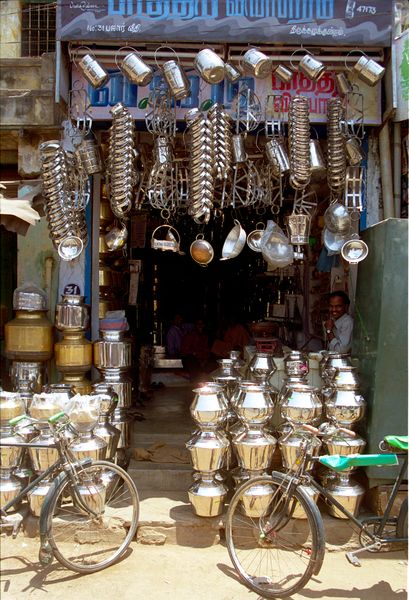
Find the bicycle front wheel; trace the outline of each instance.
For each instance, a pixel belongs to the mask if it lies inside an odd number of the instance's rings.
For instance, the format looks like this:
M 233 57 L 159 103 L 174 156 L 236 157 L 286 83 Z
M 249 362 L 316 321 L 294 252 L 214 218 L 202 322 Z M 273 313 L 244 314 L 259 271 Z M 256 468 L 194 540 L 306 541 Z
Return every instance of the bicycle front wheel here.
M 136 487 L 130 476 L 121 467 L 106 461 L 95 461 L 90 465 L 76 471 L 76 484 L 68 476 L 62 480 L 50 501 L 47 518 L 47 535 L 55 557 L 63 565 L 69 569 L 81 573 L 92 573 L 103 569 L 118 561 L 130 544 L 135 535 L 139 517 L 139 500 Z
M 254 592 L 265 598 L 281 598 L 289 596 L 304 587 L 314 573 L 318 573 L 322 564 L 325 548 L 322 518 L 314 502 L 300 486 L 291 492 L 287 492 L 288 478 L 275 472 L 271 477 L 267 476 L 250 479 L 237 489 L 228 508 L 226 526 L 226 537 L 228 552 L 235 568 L 244 584 Z

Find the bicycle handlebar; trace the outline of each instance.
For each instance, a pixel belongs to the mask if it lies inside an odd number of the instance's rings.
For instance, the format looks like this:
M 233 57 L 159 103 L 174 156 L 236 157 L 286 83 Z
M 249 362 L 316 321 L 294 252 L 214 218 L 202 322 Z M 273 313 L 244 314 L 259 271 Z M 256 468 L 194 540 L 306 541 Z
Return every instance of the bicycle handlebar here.
M 356 432 L 353 431 L 349 429 L 342 427 L 338 427 L 337 430 L 338 431 L 342 433 L 344 433 L 350 437 L 354 437 L 353 438 L 357 436 Z

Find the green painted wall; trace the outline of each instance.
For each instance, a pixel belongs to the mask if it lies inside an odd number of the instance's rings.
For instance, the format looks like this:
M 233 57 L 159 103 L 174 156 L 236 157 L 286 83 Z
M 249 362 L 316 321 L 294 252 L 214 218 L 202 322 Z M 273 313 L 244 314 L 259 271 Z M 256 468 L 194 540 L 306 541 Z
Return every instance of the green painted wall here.
M 367 425 L 366 435 L 368 444 L 365 452 L 377 453 L 379 441 L 387 434 L 407 435 L 408 407 L 408 221 L 403 219 L 387 219 L 364 231 L 361 236 L 368 245 L 369 251 L 368 257 L 359 266 L 355 314 L 353 356 L 358 358 L 363 394 L 368 404 Z M 386 483 L 395 477 L 397 469 L 388 467 L 371 467 L 367 469 L 370 486 Z

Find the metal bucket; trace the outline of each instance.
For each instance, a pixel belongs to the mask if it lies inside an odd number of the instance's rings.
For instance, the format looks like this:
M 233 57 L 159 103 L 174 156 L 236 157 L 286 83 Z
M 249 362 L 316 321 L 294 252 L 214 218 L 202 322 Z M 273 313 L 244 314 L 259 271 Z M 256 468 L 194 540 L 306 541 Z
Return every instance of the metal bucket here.
M 243 59 L 243 65 L 246 71 L 250 72 L 254 77 L 259 78 L 264 78 L 268 77 L 271 73 L 271 59 L 266 55 L 257 49 L 255 48 L 251 48 L 244 54 Z
M 118 64 L 117 57 L 121 49 L 120 49 L 115 57 L 116 63 L 120 70 L 131 83 L 141 86 L 145 86 L 149 84 L 153 77 L 153 69 L 143 61 L 139 53 L 137 53 L 134 49 L 124 57 L 121 63 Z
M 177 100 L 186 98 L 190 93 L 190 83 L 184 71 L 176 60 L 170 60 L 163 63 L 162 70 L 164 78 L 169 87 L 171 95 Z
M 225 76 L 225 65 L 222 59 L 212 50 L 206 47 L 197 54 L 194 60 L 194 66 L 203 80 L 210 84 L 216 84 L 221 82 Z
M 290 164 L 288 155 L 284 140 L 274 138 L 266 143 L 265 149 L 268 160 L 273 164 L 276 170 L 278 175 L 284 175 L 290 171 Z
M 323 75 L 325 71 L 325 65 L 314 57 L 311 53 L 306 53 L 301 59 L 298 65 L 298 70 L 302 73 L 309 79 L 313 81 L 318 81 Z
M 368 85 L 372 87 L 376 85 L 380 81 L 384 75 L 385 69 L 374 60 L 369 58 L 363 54 L 354 66 L 353 69 L 358 75 L 358 77 Z
M 229 62 L 228 61 L 225 65 L 225 74 L 228 80 L 232 83 L 234 83 L 238 81 L 243 74 L 241 69 L 240 67 Z
M 274 74 L 278 79 L 284 83 L 290 83 L 292 80 L 294 74 L 292 70 L 285 66 L 285 65 L 280 64 L 274 69 Z
M 291 244 L 309 244 L 309 237 L 311 222 L 311 216 L 304 214 L 296 214 L 294 213 L 287 217 L 287 224 L 290 234 L 290 240 Z
M 99 88 L 106 84 L 109 79 L 109 74 L 95 58 L 93 55 L 88 53 L 84 55 L 78 63 L 78 66 L 87 82 L 94 88 Z

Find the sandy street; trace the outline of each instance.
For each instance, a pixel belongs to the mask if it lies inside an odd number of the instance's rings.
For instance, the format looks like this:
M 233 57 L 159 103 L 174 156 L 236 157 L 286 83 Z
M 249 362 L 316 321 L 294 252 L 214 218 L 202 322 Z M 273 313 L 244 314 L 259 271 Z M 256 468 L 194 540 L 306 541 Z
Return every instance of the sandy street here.
M 129 554 L 122 562 L 96 574 L 80 576 L 64 569 L 56 562 L 46 569 L 41 569 L 37 560 L 38 540 L 20 536 L 15 540 L 1 536 L 1 600 L 39 599 L 64 600 L 258 600 L 256 595 L 240 584 L 230 562 L 226 548 L 221 544 L 206 548 L 193 548 L 173 545 L 147 546 L 133 543 Z M 308 599 L 349 600 L 407 600 L 407 556 L 403 551 L 376 555 L 367 553 L 363 555 L 361 569 L 350 566 L 342 553 L 327 553 L 321 571 L 302 592 L 293 596 L 294 600 Z

